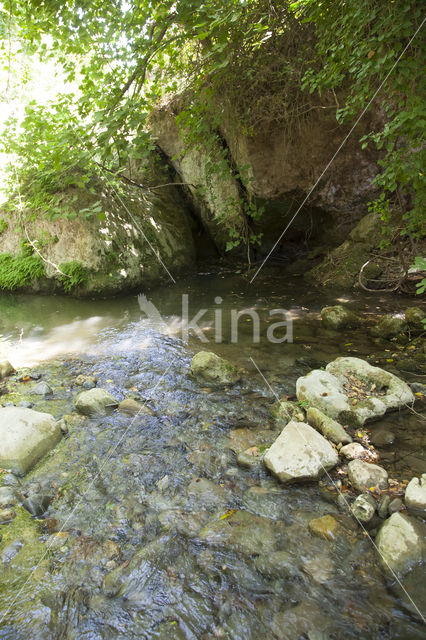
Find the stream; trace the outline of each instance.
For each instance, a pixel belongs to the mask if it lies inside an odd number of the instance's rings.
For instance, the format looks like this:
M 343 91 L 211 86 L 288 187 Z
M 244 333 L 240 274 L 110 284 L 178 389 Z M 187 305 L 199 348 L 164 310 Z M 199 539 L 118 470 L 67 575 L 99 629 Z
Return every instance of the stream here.
M 0 295 L 0 355 L 6 356 L 18 371 L 0 402 L 30 400 L 34 409 L 66 419 L 70 433 L 20 481 L 26 493 L 49 496 L 50 505 L 42 518 L 20 517 L 21 523 L 0 526 L 1 533 L 15 525 L 18 539 L 0 547 L 0 640 L 212 639 L 415 640 L 426 637 L 424 626 L 407 604 L 398 587 L 382 574 L 374 546 L 324 483 L 283 485 L 261 464 L 246 468 L 237 465 L 230 435 L 250 441 L 250 431 L 276 429 L 269 410 L 276 397 L 294 397 L 296 379 L 342 355 L 360 356 L 410 382 L 425 382 L 424 377 L 394 369 L 394 343 L 373 339 L 365 329 L 333 331 L 324 328 L 318 315 L 323 306 L 344 303 L 373 322 L 376 315 L 420 304 L 416 299 L 358 292 L 318 291 L 296 277 L 285 281 L 279 269 L 267 268 L 251 285 L 243 272 L 216 270 L 192 276 L 172 287 L 166 286 L 146 294 L 163 319 L 143 315 L 136 294 L 109 300 L 78 300 L 62 296 Z M 377 440 L 381 464 L 398 482 L 426 472 L 424 414 L 421 407 L 392 414 L 366 427 Z M 74 384 L 79 374 L 97 377 L 97 386 L 109 391 L 119 402 L 128 396 L 146 404 L 152 414 L 130 416 L 112 409 L 108 415 L 88 419 L 75 413 L 73 402 L 82 389 Z M 187 375 L 195 351 L 211 350 L 245 370 L 242 382 L 220 390 L 201 386 Z M 271 343 L 268 337 L 272 309 L 285 309 L 292 322 L 293 342 Z M 332 540 L 312 535 L 307 523 L 325 514 L 332 514 L 340 524 L 339 534 Z M 186 342 L 181 297 L 188 294 L 189 316 L 207 308 L 199 324 L 209 342 L 203 343 L 191 330 Z M 425 579 L 414 572 L 403 585 L 419 605 L 426 603 Z M 50 397 L 31 396 L 34 381 L 18 381 L 27 372 L 37 372 L 54 390 Z M 237 341 L 232 338 L 232 311 L 252 310 L 239 318 Z M 259 318 L 259 342 L 253 342 L 254 318 Z M 219 330 L 222 342 L 214 342 Z

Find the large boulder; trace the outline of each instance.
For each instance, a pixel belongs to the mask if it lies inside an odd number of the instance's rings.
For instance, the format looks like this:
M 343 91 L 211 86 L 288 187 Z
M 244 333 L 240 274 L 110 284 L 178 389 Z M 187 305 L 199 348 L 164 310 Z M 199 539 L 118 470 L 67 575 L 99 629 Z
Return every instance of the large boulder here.
M 201 384 L 208 384 L 214 386 L 222 386 L 233 385 L 241 379 L 241 372 L 233 365 L 224 359 L 211 352 L 204 351 L 200 351 L 193 357 L 190 370 L 190 374 Z
M 356 426 L 361 426 L 368 420 L 377 419 L 384 415 L 386 411 L 398 409 L 414 401 L 414 396 L 409 386 L 403 381 L 394 375 L 382 369 L 371 365 L 362 359 L 351 357 L 341 357 L 328 364 L 325 370 L 314 370 L 297 380 L 296 389 L 298 400 L 302 402 L 308 401 L 310 405 L 318 409 L 328 416 L 341 423 Z
M 104 415 L 109 408 L 113 408 L 118 406 L 118 401 L 107 391 L 101 388 L 95 388 L 85 391 L 78 395 L 75 401 L 75 406 L 78 412 L 87 416 L 91 416 L 99 414 Z
M 356 459 L 349 462 L 348 467 L 348 477 L 351 484 L 355 489 L 361 492 L 364 492 L 374 488 L 383 490 L 388 488 L 388 474 L 383 468 L 377 465 Z
M 381 558 L 382 563 L 385 569 L 390 570 L 400 575 L 405 573 L 415 565 L 424 559 L 426 550 L 425 540 L 426 532 L 426 525 L 415 518 L 397 513 L 393 513 L 390 518 L 385 521 L 376 537 L 376 545 Z
M 0 359 L 0 380 L 1 380 L 7 377 L 15 372 L 15 370 L 8 360 L 4 359 Z
M 326 328 L 334 330 L 357 327 L 361 325 L 362 323 L 361 319 L 353 312 L 347 308 L 341 305 L 337 305 L 333 306 L 325 307 L 321 310 L 321 318 L 323 323 Z
M 426 474 L 422 474 L 420 478 L 415 477 L 411 479 L 405 490 L 404 500 L 406 505 L 409 510 L 425 514 L 426 508 Z
M 265 454 L 264 461 L 266 466 L 284 483 L 293 481 L 310 480 L 316 480 L 327 471 L 337 465 L 338 461 L 337 453 L 327 440 L 307 423 L 291 421 L 283 430 L 280 435 Z
M 0 408 L 0 467 L 10 469 L 15 475 L 24 475 L 49 451 L 58 443 L 62 435 L 60 425 L 51 414 L 38 412 L 28 408 L 10 407 Z

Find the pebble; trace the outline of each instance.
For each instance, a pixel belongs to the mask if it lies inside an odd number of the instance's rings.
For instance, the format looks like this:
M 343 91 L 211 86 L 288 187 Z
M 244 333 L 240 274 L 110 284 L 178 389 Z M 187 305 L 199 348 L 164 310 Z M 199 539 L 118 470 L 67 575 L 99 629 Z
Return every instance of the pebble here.
M 0 524 L 6 524 L 13 520 L 16 516 L 16 512 L 12 509 L 2 509 L 4 510 L 0 510 Z
M 351 513 L 358 521 L 362 523 L 366 523 L 370 522 L 373 518 L 375 514 L 376 508 L 376 503 L 375 499 L 371 496 L 367 494 L 361 494 L 355 499 L 351 506 Z
M 336 539 L 339 526 L 337 521 L 332 515 L 326 515 L 319 518 L 315 518 L 309 522 L 308 526 L 310 530 L 313 534 L 327 539 L 332 541 Z

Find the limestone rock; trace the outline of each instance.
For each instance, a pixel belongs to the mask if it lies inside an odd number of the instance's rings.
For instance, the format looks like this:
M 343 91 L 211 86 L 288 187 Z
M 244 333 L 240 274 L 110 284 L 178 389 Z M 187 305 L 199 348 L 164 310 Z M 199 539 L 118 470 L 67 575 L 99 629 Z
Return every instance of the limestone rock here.
M 6 407 L 0 409 L 0 467 L 10 469 L 17 475 L 24 475 L 43 456 L 58 443 L 62 435 L 60 426 L 50 414 L 38 412 L 28 408 Z
M 78 395 L 75 401 L 75 406 L 78 412 L 82 413 L 83 415 L 92 416 L 98 414 L 105 414 L 108 408 L 114 406 L 118 406 L 118 401 L 107 391 L 101 388 L 95 388 L 90 390 L 85 391 Z
M 414 395 L 407 384 L 394 375 L 380 368 L 372 366 L 362 359 L 351 357 L 338 358 L 327 365 L 326 370 L 314 370 L 297 380 L 296 387 L 298 401 L 308 401 L 310 405 L 318 409 L 328 416 L 344 424 L 349 424 L 353 426 L 362 426 L 366 420 L 380 418 L 386 411 L 396 409 L 414 401 Z M 348 396 L 348 391 L 354 387 L 353 380 L 358 381 L 360 385 L 364 385 L 366 391 L 354 399 Z
M 422 474 L 421 478 L 413 477 L 406 488 L 404 498 L 405 503 L 408 509 L 424 513 L 426 509 L 426 474 Z
M 365 458 L 368 452 L 360 443 L 356 442 L 351 443 L 346 445 L 341 448 L 339 453 L 349 460 L 361 459 Z
M 310 407 L 307 412 L 307 422 L 324 436 L 336 444 L 341 443 L 345 444 L 348 443 L 352 443 L 352 438 L 338 422 L 327 416 L 319 410 L 313 407 Z
M 426 534 L 426 525 L 422 523 L 414 518 L 398 513 L 394 513 L 385 521 L 376 537 L 376 543 L 384 568 L 388 570 L 391 569 L 398 574 L 404 573 L 410 569 L 415 564 L 421 562 L 426 550 L 425 545 L 424 538 Z
M 8 360 L 4 359 L 0 359 L 0 380 L 1 380 L 9 376 L 15 372 L 15 370 Z
M 341 305 L 337 305 L 333 306 L 325 307 L 321 310 L 321 318 L 323 323 L 326 328 L 335 330 L 347 328 L 359 327 L 362 323 L 361 319 L 353 312 L 347 308 Z
M 264 461 L 267 467 L 283 482 L 318 479 L 324 472 L 336 466 L 338 459 L 337 453 L 326 439 L 306 423 L 291 421 L 283 430 L 280 435 L 265 454 Z
M 354 501 L 351 506 L 351 513 L 356 519 L 362 523 L 367 523 L 371 521 L 375 514 L 376 508 L 376 502 L 372 496 L 364 494 L 360 494 Z
M 53 390 L 46 382 L 42 381 L 38 383 L 37 383 L 31 391 L 31 393 L 37 395 L 44 396 L 53 395 Z
M 380 489 L 388 489 L 388 474 L 383 468 L 377 465 L 358 460 L 352 460 L 348 465 L 348 476 L 351 484 L 357 491 L 364 492 L 373 487 Z
M 241 372 L 233 365 L 224 359 L 211 352 L 200 351 L 193 357 L 190 370 L 190 374 L 199 382 L 215 386 L 222 386 L 233 385 L 241 379 Z

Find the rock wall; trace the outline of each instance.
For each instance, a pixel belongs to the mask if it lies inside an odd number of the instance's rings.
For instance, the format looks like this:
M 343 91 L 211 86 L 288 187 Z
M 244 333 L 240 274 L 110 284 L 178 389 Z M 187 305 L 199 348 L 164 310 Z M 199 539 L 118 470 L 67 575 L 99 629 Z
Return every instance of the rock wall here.
M 8 227 L 0 234 L 0 255 L 8 253 L 17 257 L 22 249 L 22 242 L 30 240 L 36 243 L 43 258 L 46 276 L 28 287 L 32 290 L 52 291 L 61 289 L 61 275 L 56 266 L 76 261 L 86 269 L 88 275 L 87 282 L 72 292 L 80 295 L 89 294 L 110 294 L 140 287 L 142 291 L 163 281 L 172 281 L 166 270 L 174 277 L 194 264 L 195 254 L 191 223 L 185 204 L 176 187 L 167 187 L 152 192 L 129 185 L 123 186 L 123 193 L 119 196 L 107 186 L 99 183 L 92 185 L 95 194 L 86 189 L 72 188 L 61 194 L 63 207 L 74 213 L 76 217 L 51 219 L 39 215 L 34 219 L 27 218 L 24 226 L 17 214 L 0 214 Z M 101 211 L 87 217 L 82 211 L 99 201 L 101 206 Z M 163 183 L 170 179 L 162 176 Z

